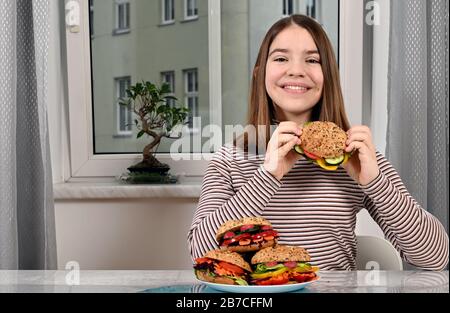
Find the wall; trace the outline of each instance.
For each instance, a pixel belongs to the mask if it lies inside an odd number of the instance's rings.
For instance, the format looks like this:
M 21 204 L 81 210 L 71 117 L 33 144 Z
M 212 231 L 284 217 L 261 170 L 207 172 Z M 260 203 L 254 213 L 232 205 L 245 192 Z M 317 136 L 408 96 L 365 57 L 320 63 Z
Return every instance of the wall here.
M 148 199 L 139 199 L 88 201 L 56 201 L 55 206 L 58 255 L 58 269 L 64 269 L 68 261 L 77 261 L 81 269 L 90 270 L 98 269 L 103 270 L 174 269 L 190 269 L 192 265 L 186 239 L 196 204 L 196 199 Z

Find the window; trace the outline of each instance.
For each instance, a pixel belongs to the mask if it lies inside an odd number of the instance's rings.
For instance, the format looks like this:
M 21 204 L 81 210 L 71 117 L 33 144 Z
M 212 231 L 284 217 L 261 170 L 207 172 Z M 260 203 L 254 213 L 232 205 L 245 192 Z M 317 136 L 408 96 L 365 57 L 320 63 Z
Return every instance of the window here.
M 171 92 L 170 96 L 176 96 L 175 93 L 175 72 L 173 71 L 168 71 L 166 72 L 162 72 L 161 75 L 161 81 L 162 83 L 166 83 L 169 85 Z M 175 100 L 173 99 L 167 99 L 166 102 L 168 104 L 171 106 L 175 106 Z
M 128 136 L 132 135 L 132 113 L 129 106 L 120 105 L 119 103 L 121 99 L 127 98 L 126 90 L 128 89 L 131 84 L 131 79 L 132 78 L 128 77 L 115 78 L 116 100 L 115 102 L 117 114 L 117 135 L 122 136 Z
M 94 0 L 89 0 L 89 20 L 90 32 L 91 38 L 94 34 Z
M 306 13 L 309 16 L 313 18 L 316 18 L 316 0 L 307 0 Z
M 184 6 L 185 10 L 184 19 L 187 20 L 192 19 L 196 19 L 198 16 L 197 0 L 184 0 Z
M 188 125 L 190 132 L 199 132 L 199 125 L 197 125 L 195 118 L 199 117 L 198 106 L 198 74 L 197 69 L 190 69 L 184 71 L 185 90 L 185 104 L 190 110 L 189 120 Z
M 130 4 L 128 0 L 116 0 L 115 11 L 116 9 L 115 18 L 116 22 L 115 23 L 115 29 L 114 33 L 116 34 L 120 34 L 129 32 L 130 26 Z
M 289 16 L 293 14 L 294 13 L 293 0 L 282 0 L 283 2 L 283 15 L 285 16 Z
M 158 158 L 171 166 L 171 172 L 175 174 L 184 172 L 188 175 L 202 175 L 207 165 L 207 152 L 217 149 L 209 149 L 206 144 L 211 138 L 206 135 L 208 125 L 218 125 L 224 129 L 226 125 L 244 125 L 245 121 L 251 73 L 263 35 L 274 22 L 279 19 L 283 2 L 277 1 L 267 1 L 263 7 L 259 1 L 244 0 L 234 1 L 207 0 L 195 1 L 168 0 L 154 1 L 95 1 L 95 9 L 90 13 L 90 1 L 80 0 L 81 12 L 95 20 L 96 36 L 89 37 L 89 18 L 83 18 L 79 33 L 66 32 L 68 69 L 71 177 L 116 176 L 126 172 L 126 168 L 139 157 L 148 140 L 143 137 L 137 139 L 133 115 L 127 110 L 122 110 L 116 105 L 117 100 L 131 82 L 146 80 L 153 82 L 169 82 L 173 87 L 173 93 L 178 100 L 177 105 L 191 108 L 190 131 L 183 138 L 191 138 L 191 145 L 184 146 L 179 149 L 180 155 L 195 156 L 188 161 L 175 161 L 170 154 L 173 141 L 165 139 L 158 149 Z M 324 18 L 320 20 L 337 50 L 339 41 L 356 48 L 345 50 L 342 56 L 343 87 L 348 95 L 359 89 L 353 85 L 360 80 L 354 78 L 360 72 L 358 63 L 350 69 L 359 50 L 355 36 L 349 34 L 344 42 L 338 38 L 339 10 L 341 6 L 342 17 L 348 17 L 347 25 L 341 23 L 341 30 L 357 30 L 354 12 L 363 12 L 362 6 L 344 5 L 345 1 L 331 0 L 324 1 L 316 0 L 322 4 L 317 8 Z M 130 2 L 135 12 L 157 12 L 157 14 L 146 14 L 146 19 L 133 20 L 133 27 L 140 30 L 123 37 L 110 32 L 111 22 L 116 20 L 119 27 L 119 11 L 123 21 L 120 25 L 130 27 Z M 161 21 L 175 21 L 174 4 L 186 5 L 185 14 L 198 14 L 196 23 L 175 23 L 170 27 L 161 27 Z M 351 105 L 359 106 L 361 102 L 358 96 L 346 97 L 346 105 L 350 106 L 347 111 L 356 115 L 353 122 L 357 123 L 358 110 Z M 293 1 L 293 13 L 306 13 L 306 1 Z M 195 138 L 201 143 L 200 149 L 193 143 Z M 353 50 L 355 55 L 343 57 Z
M 175 13 L 174 4 L 174 0 L 162 0 L 162 23 L 165 24 L 173 23 L 175 19 Z

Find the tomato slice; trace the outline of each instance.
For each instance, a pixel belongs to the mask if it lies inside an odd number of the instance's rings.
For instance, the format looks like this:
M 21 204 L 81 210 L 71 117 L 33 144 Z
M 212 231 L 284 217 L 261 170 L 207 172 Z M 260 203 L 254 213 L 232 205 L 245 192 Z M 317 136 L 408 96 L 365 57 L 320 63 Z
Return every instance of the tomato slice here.
M 268 267 L 272 267 L 277 265 L 279 263 L 275 261 L 276 262 L 267 262 L 264 264 Z
M 301 283 L 313 280 L 316 276 L 316 274 L 314 273 L 297 273 L 293 272 L 292 275 L 293 279 L 299 283 Z
M 231 240 L 225 240 L 221 243 L 222 244 L 220 245 L 225 247 L 229 245 L 233 242 L 234 242 L 234 241 L 230 239 Z
M 317 156 L 305 150 L 304 149 L 304 154 L 309 158 L 315 160 L 317 160 L 321 158 Z
M 239 241 L 243 239 L 251 239 L 251 237 L 252 235 L 248 233 L 244 233 L 242 234 L 237 236 L 232 239 L 235 241 Z
M 238 275 L 242 275 L 244 274 L 244 270 L 236 265 L 221 261 L 221 262 L 218 263 L 218 266 L 226 270 L 236 274 Z
M 207 263 L 211 263 L 214 261 L 210 260 L 212 259 L 206 258 L 202 257 L 204 258 L 198 258 L 195 260 L 197 264 Z
M 261 227 L 262 232 L 263 231 L 272 230 L 272 226 L 266 225 L 265 225 Z
M 223 237 L 223 239 L 230 239 L 234 237 L 235 235 L 235 233 L 230 231 L 226 233 L 225 234 Z
M 251 229 L 255 227 L 254 225 L 250 224 L 246 225 L 241 226 L 240 231 L 243 232 L 249 229 Z
M 284 265 L 285 266 L 289 268 L 293 268 L 297 267 L 297 262 L 293 261 L 288 261 L 290 262 L 285 262 Z
M 278 235 L 279 234 L 275 231 L 273 230 L 269 230 L 267 231 L 261 232 L 259 235 L 263 236 L 261 237 L 272 236 L 277 237 Z

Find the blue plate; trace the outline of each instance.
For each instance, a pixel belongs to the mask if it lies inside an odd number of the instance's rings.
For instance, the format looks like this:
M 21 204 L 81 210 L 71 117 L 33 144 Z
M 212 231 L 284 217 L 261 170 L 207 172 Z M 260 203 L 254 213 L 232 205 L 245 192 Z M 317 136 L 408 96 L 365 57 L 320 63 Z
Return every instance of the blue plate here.
M 262 286 L 254 285 L 246 286 L 236 285 L 232 285 L 212 283 L 198 280 L 200 283 L 205 285 L 211 288 L 222 292 L 239 293 L 284 293 L 298 291 L 303 289 L 307 286 L 318 281 L 321 277 L 317 277 L 315 280 L 307 282 L 302 283 L 279 285 Z

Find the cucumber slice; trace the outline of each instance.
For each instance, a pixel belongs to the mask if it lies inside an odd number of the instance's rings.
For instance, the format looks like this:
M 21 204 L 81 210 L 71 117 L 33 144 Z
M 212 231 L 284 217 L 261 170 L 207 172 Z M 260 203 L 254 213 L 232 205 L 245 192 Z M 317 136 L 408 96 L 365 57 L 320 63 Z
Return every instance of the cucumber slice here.
M 344 160 L 344 155 L 334 158 L 325 158 L 325 162 L 332 165 L 337 165 L 343 162 Z
M 298 145 L 295 145 L 294 148 L 296 152 L 302 155 L 304 155 L 303 149 Z

